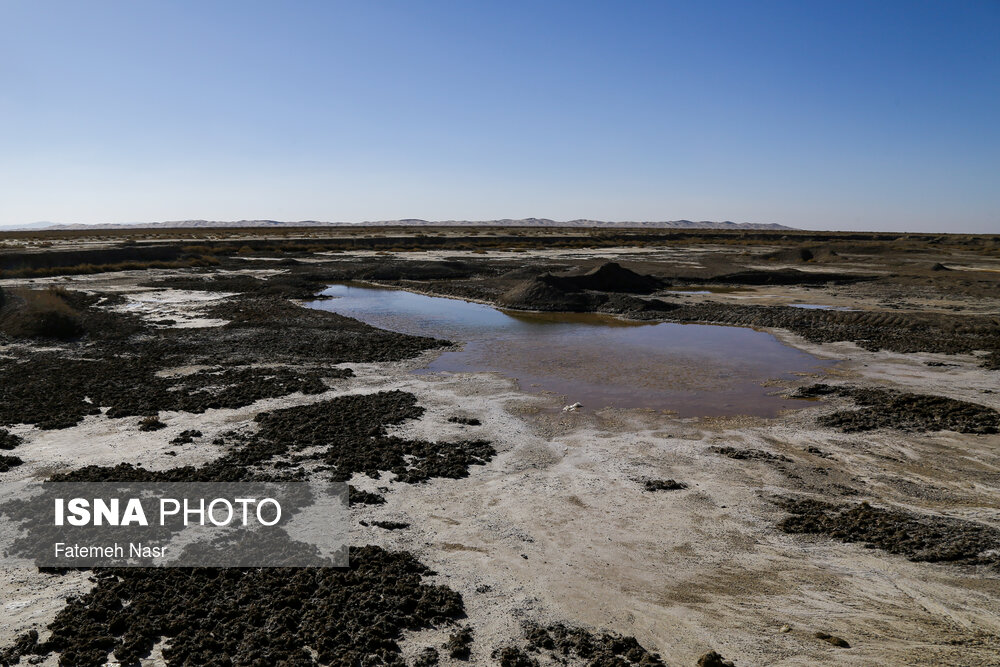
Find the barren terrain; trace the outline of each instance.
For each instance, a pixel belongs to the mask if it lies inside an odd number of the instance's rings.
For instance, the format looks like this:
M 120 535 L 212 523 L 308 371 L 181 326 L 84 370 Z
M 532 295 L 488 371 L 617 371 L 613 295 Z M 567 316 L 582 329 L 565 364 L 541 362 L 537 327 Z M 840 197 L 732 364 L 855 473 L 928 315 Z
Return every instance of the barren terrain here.
M 998 665 L 1000 650 L 1000 237 L 682 230 L 425 228 L 11 232 L 0 234 L 0 491 L 4 500 L 24 480 L 246 480 L 326 476 L 352 484 L 352 567 L 346 571 L 145 570 L 44 572 L 17 567 L 0 570 L 0 664 L 334 665 L 694 665 L 711 650 L 738 665 Z M 600 408 L 563 411 L 575 396 L 536 393 L 497 373 L 414 374 L 451 343 L 376 329 L 356 320 L 302 306 L 328 285 L 346 281 L 463 299 L 519 310 L 597 312 L 627 319 L 755 327 L 833 364 L 795 379 L 766 382 L 774 392 L 811 399 L 774 417 L 678 417 L 668 410 Z

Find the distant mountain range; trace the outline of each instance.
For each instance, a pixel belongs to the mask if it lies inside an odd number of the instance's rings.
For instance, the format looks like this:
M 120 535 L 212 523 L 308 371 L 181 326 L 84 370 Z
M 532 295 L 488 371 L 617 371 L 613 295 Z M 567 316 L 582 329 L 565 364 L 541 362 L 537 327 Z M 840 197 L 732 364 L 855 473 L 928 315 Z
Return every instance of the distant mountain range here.
M 520 227 L 557 227 L 715 229 L 742 230 L 794 230 L 795 228 L 773 223 L 746 223 L 680 220 L 676 221 L 607 221 L 581 219 L 562 222 L 549 219 L 527 218 L 480 221 L 430 221 L 419 219 L 407 219 L 356 223 L 338 222 L 256 220 L 226 221 L 191 220 L 142 223 L 76 224 L 63 224 L 44 222 L 21 225 L 0 226 L 0 230 L 18 231 L 37 230 L 127 229 L 162 228 L 271 228 L 296 227 L 387 226 L 467 226 Z

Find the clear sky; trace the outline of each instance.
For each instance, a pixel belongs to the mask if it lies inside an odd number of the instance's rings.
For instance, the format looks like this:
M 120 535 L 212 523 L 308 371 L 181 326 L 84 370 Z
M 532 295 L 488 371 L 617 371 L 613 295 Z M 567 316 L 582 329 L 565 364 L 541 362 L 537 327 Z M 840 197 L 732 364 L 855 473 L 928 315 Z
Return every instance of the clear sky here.
M 591 218 L 611 220 L 721 220 L 775 222 L 803 228 L 1000 232 L 1000 1 L 694 1 L 602 2 L 361 0 L 357 2 L 6 0 L 0 3 L 0 225 L 47 221 L 92 223 L 194 219 L 258 219 L 351 221 L 397 219 Z

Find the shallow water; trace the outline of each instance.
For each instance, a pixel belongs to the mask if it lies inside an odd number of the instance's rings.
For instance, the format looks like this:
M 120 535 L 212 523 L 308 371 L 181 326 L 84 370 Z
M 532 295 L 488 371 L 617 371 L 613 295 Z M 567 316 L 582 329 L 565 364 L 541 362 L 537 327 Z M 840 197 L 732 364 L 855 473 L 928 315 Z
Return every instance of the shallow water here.
M 606 407 L 663 409 L 685 416 L 755 415 L 772 417 L 781 409 L 803 407 L 807 403 L 768 395 L 777 389 L 758 384 L 770 378 L 790 378 L 793 372 L 814 371 L 830 363 L 783 344 L 770 334 L 740 327 L 631 322 L 597 314 L 535 313 L 502 311 L 486 305 L 395 290 L 336 285 L 321 293 L 336 298 L 308 303 L 309 307 L 337 312 L 378 327 L 404 333 L 442 338 L 463 344 L 461 348 L 446 350 L 418 373 L 465 372 L 497 372 L 516 380 L 523 391 L 561 395 L 566 403 L 581 402 L 587 410 Z

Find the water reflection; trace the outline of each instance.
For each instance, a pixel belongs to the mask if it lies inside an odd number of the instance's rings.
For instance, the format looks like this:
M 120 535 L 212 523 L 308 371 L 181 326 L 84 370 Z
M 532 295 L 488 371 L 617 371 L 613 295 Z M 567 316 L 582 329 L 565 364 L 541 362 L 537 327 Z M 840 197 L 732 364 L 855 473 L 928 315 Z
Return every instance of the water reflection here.
M 432 336 L 465 343 L 460 349 L 447 350 L 418 373 L 495 371 L 517 380 L 523 391 L 550 392 L 564 396 L 567 402 L 581 401 L 588 410 L 604 407 L 645 408 L 674 411 L 681 416 L 750 415 L 773 416 L 782 408 L 801 407 L 803 403 L 768 395 L 775 390 L 759 384 L 770 378 L 788 378 L 794 372 L 815 370 L 829 363 L 783 344 L 770 334 L 740 327 L 633 322 L 595 314 L 505 312 L 486 305 L 395 290 L 336 285 L 322 293 L 335 298 L 310 303 L 310 307 L 324 309 L 355 318 L 378 327 L 409 334 Z

